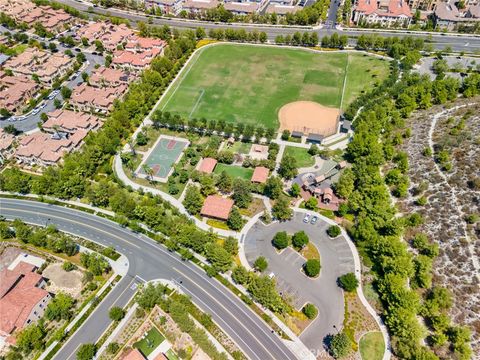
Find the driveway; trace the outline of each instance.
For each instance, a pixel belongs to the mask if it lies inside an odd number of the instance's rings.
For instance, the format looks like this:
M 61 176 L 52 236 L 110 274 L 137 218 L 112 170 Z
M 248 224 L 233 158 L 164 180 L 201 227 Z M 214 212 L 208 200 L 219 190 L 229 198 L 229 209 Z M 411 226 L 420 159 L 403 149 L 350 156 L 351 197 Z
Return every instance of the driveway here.
M 307 302 L 313 303 L 318 309 L 318 316 L 302 334 L 300 338 L 308 348 L 321 350 L 323 346 L 323 338 L 328 334 L 337 332 L 342 326 L 344 315 L 344 304 L 343 293 L 336 283 L 338 277 L 349 272 L 354 272 L 354 263 L 353 256 L 346 240 L 343 235 L 331 240 L 325 230 L 330 226 L 320 218 L 315 225 L 303 223 L 303 214 L 296 211 L 292 220 L 281 223 L 276 222 L 267 226 L 259 221 L 248 231 L 245 237 L 245 254 L 248 262 L 251 266 L 258 256 L 264 256 L 268 261 L 269 266 L 265 273 L 274 272 L 279 291 L 289 294 L 292 298 L 294 306 L 299 309 Z M 290 247 L 278 253 L 270 242 L 278 231 L 286 231 L 291 234 L 301 230 L 305 231 L 311 240 L 317 247 L 320 253 L 321 263 L 321 272 L 319 277 L 315 279 L 308 278 L 301 271 L 305 259 Z

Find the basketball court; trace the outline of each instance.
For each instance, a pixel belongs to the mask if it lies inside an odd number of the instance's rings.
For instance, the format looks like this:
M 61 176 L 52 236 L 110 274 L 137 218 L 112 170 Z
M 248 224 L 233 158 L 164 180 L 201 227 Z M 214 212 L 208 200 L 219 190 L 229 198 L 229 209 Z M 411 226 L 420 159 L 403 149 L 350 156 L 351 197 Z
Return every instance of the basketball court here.
M 161 182 L 167 182 L 168 178 L 173 171 L 173 166 L 180 160 L 184 150 L 189 144 L 188 140 L 165 135 L 161 135 L 153 147 L 146 153 L 142 162 L 136 171 L 139 177 L 147 178 L 151 176 L 153 180 Z

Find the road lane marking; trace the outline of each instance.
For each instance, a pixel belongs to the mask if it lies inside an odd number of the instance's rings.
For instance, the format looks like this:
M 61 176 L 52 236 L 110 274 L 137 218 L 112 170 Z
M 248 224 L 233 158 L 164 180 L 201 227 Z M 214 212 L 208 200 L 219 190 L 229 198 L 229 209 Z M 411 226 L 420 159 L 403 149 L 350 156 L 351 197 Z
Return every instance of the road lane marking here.
M 141 247 L 126 240 L 118 236 L 90 225 L 70 219 L 48 214 L 40 211 L 35 212 L 28 210 L 15 209 L 6 207 L 1 208 L 4 210 L 9 210 L 17 212 L 21 212 L 25 213 L 34 214 L 42 213 L 42 214 L 51 218 L 62 219 L 60 220 L 65 221 L 73 223 L 90 228 L 97 231 L 108 235 L 115 238 L 119 239 L 120 241 L 128 243 L 128 244 L 137 248 L 140 249 Z

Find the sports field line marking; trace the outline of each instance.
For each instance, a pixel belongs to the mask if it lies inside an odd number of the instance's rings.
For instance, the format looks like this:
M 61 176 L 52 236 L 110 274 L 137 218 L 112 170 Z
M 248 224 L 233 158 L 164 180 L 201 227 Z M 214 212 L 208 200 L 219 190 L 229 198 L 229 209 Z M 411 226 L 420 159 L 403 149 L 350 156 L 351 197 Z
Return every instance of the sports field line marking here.
M 347 76 L 348 72 L 349 59 L 349 55 L 351 54 L 347 53 L 347 60 L 345 68 L 345 75 L 343 85 L 342 93 L 341 97 L 340 112 L 343 108 L 343 102 L 346 85 Z
M 196 57 L 194 61 L 189 65 L 189 67 L 184 74 L 182 74 L 181 78 L 177 78 L 178 82 L 178 84 L 172 93 L 163 106 L 162 105 L 161 111 L 163 111 L 168 104 L 179 88 L 183 81 L 186 77 L 190 71 L 196 63 L 200 57 L 201 52 L 199 52 Z
M 203 89 L 201 89 L 201 93 L 195 104 L 192 109 L 188 117 L 190 120 L 192 116 L 192 115 L 196 110 L 205 92 L 205 90 Z

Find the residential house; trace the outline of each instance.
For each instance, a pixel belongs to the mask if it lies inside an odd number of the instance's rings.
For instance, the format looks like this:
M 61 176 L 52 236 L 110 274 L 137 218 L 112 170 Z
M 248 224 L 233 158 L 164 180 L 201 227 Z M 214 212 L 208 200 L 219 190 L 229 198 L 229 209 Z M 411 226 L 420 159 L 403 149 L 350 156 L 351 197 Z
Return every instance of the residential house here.
M 268 15 L 274 13 L 278 15 L 283 16 L 289 13 L 294 13 L 302 8 L 301 6 L 287 5 L 274 3 L 270 2 L 265 11 Z
M 410 24 L 412 18 L 412 14 L 409 6 L 407 0 L 357 0 L 357 1 L 353 10 L 353 21 L 357 24 L 361 22 L 365 22 L 371 24 L 379 24 L 388 27 L 395 25 L 406 25 Z
M 477 23 L 480 21 L 480 5 L 473 5 L 468 7 L 465 12 L 458 9 L 453 1 L 448 2 L 439 2 L 436 7 L 434 13 L 434 18 L 435 26 L 439 28 L 446 29 L 450 31 L 455 29 L 456 26 L 461 25 L 469 25 Z
M 198 13 L 207 11 L 207 10 L 216 8 L 221 3 L 217 0 L 185 0 L 184 4 L 183 5 L 183 10 L 184 10 L 191 13 Z
M 225 2 L 224 4 L 224 8 L 229 11 L 236 15 L 247 15 L 255 13 L 260 10 L 260 3 L 252 2 Z
M 148 8 L 159 8 L 162 12 L 162 14 L 173 15 L 178 15 L 182 10 L 183 0 L 145 0 L 145 7 Z
M 96 112 L 106 114 L 112 110 L 115 100 L 121 100 L 128 89 L 128 85 L 121 85 L 113 87 L 105 87 L 101 88 L 90 86 L 84 83 L 74 88 L 70 100 L 70 104 L 77 108 L 78 110 L 88 112 Z
M 13 143 L 15 139 L 15 136 L 6 132 L 1 128 L 0 129 L 0 164 L 3 164 L 4 161 L 10 158 L 13 153 Z
M 96 87 L 113 87 L 121 85 L 128 85 L 133 78 L 131 74 L 125 71 L 119 69 L 107 68 L 102 66 L 93 71 L 89 78 L 88 82 L 91 86 Z
M 4 268 L 0 273 L 0 336 L 8 336 L 30 324 L 35 322 L 42 317 L 47 306 L 51 299 L 51 295 L 44 289 L 46 282 L 44 278 L 39 274 L 35 273 L 36 268 L 34 265 L 21 261 L 11 270 Z
M 85 132 L 94 131 L 102 126 L 102 121 L 96 116 L 86 113 L 60 109 L 47 113 L 48 118 L 42 126 L 43 130 L 50 133 L 62 134 L 66 136 L 72 135 L 80 130 Z
M 268 178 L 269 173 L 269 169 L 261 166 L 257 166 L 259 167 L 255 167 L 254 171 L 251 178 L 251 182 L 255 183 L 259 183 L 262 184 L 266 182 Z
M 0 107 L 7 110 L 13 114 L 20 114 L 30 99 L 34 97 L 39 88 L 38 84 L 34 81 L 29 79 L 23 75 L 11 76 L 6 75 L 3 71 L 0 71 Z
M 202 158 L 197 166 L 197 170 L 204 173 L 209 174 L 213 172 L 216 166 L 217 162 L 217 160 L 213 158 Z

